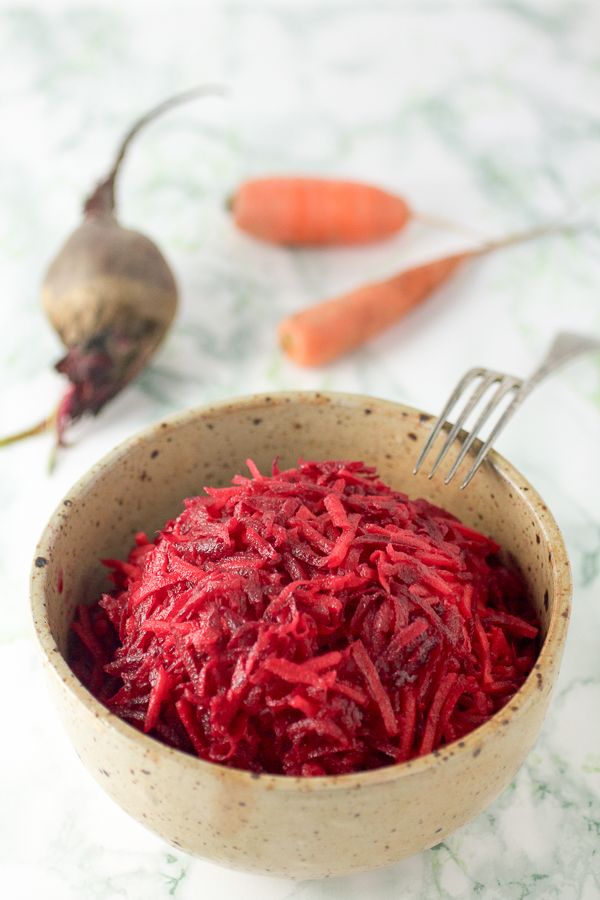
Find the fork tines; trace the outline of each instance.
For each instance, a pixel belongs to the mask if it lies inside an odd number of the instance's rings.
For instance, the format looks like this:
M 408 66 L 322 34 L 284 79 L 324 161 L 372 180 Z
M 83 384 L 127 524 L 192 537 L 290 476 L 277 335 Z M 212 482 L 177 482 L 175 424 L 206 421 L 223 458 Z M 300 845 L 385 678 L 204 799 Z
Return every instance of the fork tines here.
M 461 490 L 467 486 L 483 461 L 495 438 L 518 407 L 524 396 L 522 379 L 483 368 L 472 368 L 461 378 L 448 400 L 421 452 L 414 469 L 414 475 L 419 471 L 436 439 L 443 428 L 450 430 L 434 462 L 428 478 L 433 477 L 457 437 L 467 418 L 493 386 L 497 386 L 489 399 L 463 443 L 458 455 L 444 480 L 445 485 L 451 481 L 482 429 L 490 420 L 504 400 L 512 393 L 513 397 L 496 422 L 485 441 L 479 450 L 472 466 L 461 485 Z M 473 389 L 453 425 L 447 418 L 457 403 L 473 385 Z

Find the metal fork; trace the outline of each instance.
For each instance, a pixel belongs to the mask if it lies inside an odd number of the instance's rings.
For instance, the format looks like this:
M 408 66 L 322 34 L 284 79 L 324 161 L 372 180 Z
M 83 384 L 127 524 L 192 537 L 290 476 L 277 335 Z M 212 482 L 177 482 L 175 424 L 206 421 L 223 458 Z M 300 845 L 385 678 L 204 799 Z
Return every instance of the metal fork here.
M 468 485 L 483 462 L 495 439 L 534 387 L 555 370 L 578 355 L 592 351 L 600 351 L 600 339 L 567 332 L 560 332 L 555 338 L 538 368 L 527 379 L 523 379 L 483 368 L 472 368 L 461 378 L 448 400 L 418 458 L 412 474 L 417 474 L 443 427 L 449 428 L 449 433 L 434 462 L 428 478 L 432 478 L 446 456 L 468 416 L 491 388 L 497 386 L 463 443 L 462 448 L 444 480 L 445 485 L 452 480 L 481 430 L 506 397 L 512 394 L 512 398 L 479 450 L 471 468 L 461 485 L 461 491 Z M 447 421 L 447 417 L 458 401 L 477 380 L 479 381 L 453 424 Z

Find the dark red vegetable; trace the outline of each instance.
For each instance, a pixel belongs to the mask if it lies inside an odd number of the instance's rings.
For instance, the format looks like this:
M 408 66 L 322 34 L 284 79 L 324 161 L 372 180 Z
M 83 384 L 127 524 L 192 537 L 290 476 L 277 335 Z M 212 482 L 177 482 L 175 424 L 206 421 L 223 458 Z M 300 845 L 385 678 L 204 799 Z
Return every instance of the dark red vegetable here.
M 111 169 L 84 201 L 82 222 L 70 235 L 48 267 L 42 286 L 42 304 L 47 317 L 65 347 L 65 354 L 54 367 L 68 379 L 68 386 L 54 413 L 25 431 L 0 439 L 0 447 L 51 429 L 55 430 L 57 446 L 62 446 L 66 428 L 86 414 L 98 414 L 106 404 L 139 374 L 165 337 L 176 311 L 178 299 L 177 286 L 170 267 L 157 245 L 143 233 L 122 227 L 116 216 L 115 185 L 130 145 L 142 129 L 167 111 L 201 96 L 220 95 L 224 91 L 218 86 L 204 85 L 170 97 L 140 117 L 127 132 L 120 144 Z
M 211 761 L 254 771 L 302 775 L 338 774 L 374 768 L 425 754 L 468 733 L 500 709 L 523 683 L 538 654 L 538 628 L 521 575 L 500 562 L 498 545 L 425 500 L 411 500 L 380 482 L 373 470 L 358 462 L 303 462 L 296 468 L 263 477 L 249 460 L 252 477 L 236 476 L 231 487 L 206 489 L 206 495 L 185 500 L 185 510 L 151 541 L 140 533 L 127 561 L 105 560 L 117 589 L 89 607 L 79 606 L 73 628 L 71 665 L 91 691 L 115 713 L 161 740 Z

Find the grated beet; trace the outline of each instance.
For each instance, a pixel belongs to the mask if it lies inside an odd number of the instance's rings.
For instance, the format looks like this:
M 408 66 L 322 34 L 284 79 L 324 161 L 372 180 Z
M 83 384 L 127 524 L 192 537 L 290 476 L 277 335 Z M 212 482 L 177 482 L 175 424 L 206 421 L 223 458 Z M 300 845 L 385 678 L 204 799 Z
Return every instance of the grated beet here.
M 298 468 L 263 476 L 249 460 L 250 477 L 236 476 L 231 487 L 206 489 L 206 495 L 186 500 L 184 511 L 151 541 L 141 532 L 127 561 L 107 560 L 116 589 L 91 607 L 79 605 L 73 627 L 71 666 L 89 688 L 107 707 L 136 727 L 176 747 L 215 762 L 254 771 L 313 776 L 365 770 L 423 755 L 470 732 L 503 706 L 518 689 L 533 666 L 538 650 L 538 627 L 521 576 L 500 562 L 498 545 L 425 500 L 412 500 L 382 484 L 374 470 L 358 462 L 302 462 Z

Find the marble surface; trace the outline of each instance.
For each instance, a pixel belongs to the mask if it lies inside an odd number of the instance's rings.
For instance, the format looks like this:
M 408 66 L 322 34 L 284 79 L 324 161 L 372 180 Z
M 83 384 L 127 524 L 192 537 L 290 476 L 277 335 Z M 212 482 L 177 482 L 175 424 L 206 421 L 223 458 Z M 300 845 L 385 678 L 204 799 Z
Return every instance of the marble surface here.
M 122 220 L 151 234 L 166 251 L 179 277 L 183 303 L 177 323 L 151 367 L 96 420 L 80 424 L 53 477 L 46 475 L 47 438 L 7 450 L 0 455 L 0 682 L 3 687 L 0 757 L 0 882 L 5 898 L 56 900 L 261 898 L 267 900 L 333 898 L 600 898 L 600 494 L 600 358 L 578 362 L 538 390 L 500 442 L 500 448 L 532 480 L 554 511 L 568 543 L 576 582 L 574 615 L 560 681 L 542 737 L 511 786 L 490 809 L 433 850 L 383 871 L 327 882 L 294 883 L 230 872 L 172 850 L 124 814 L 81 768 L 48 703 L 28 611 L 28 571 L 36 539 L 52 508 L 74 480 L 117 442 L 169 412 L 248 391 L 299 388 L 358 390 L 436 410 L 462 369 L 480 363 L 525 374 L 560 326 L 600 333 L 600 167 L 600 6 L 593 0 L 491 0 L 487 2 L 428 0 L 266 0 L 155 4 L 105 2 L 69 4 L 40 2 L 0 4 L 2 130 L 0 179 L 1 431 L 25 426 L 54 406 L 61 383 L 50 367 L 61 351 L 39 310 L 38 289 L 46 262 L 77 219 L 80 199 L 107 165 L 118 137 L 134 115 L 164 95 L 204 80 L 222 80 L 232 89 L 229 100 L 204 100 L 154 124 L 133 148 L 118 189 Z M 285 362 L 274 346 L 274 325 L 286 311 L 464 243 L 465 239 L 413 225 L 399 238 L 364 249 L 295 253 L 258 244 L 235 231 L 223 207 L 224 196 L 247 174 L 299 171 L 365 178 L 404 193 L 422 211 L 459 220 L 483 237 L 570 215 L 591 223 L 585 231 L 505 251 L 465 269 L 428 304 L 354 356 L 326 369 L 306 373 Z

